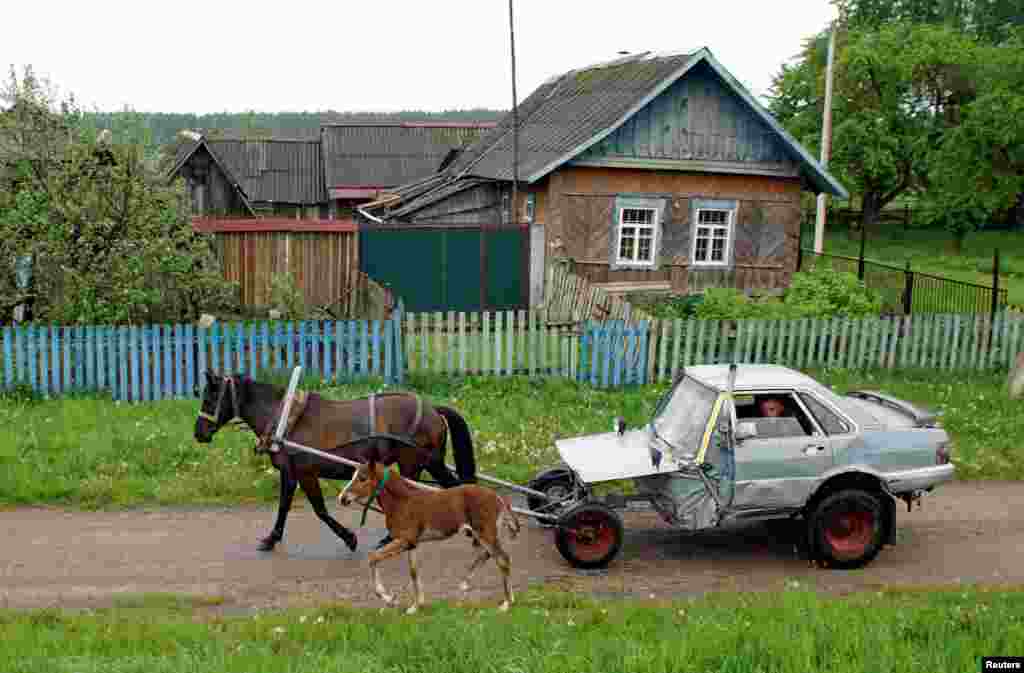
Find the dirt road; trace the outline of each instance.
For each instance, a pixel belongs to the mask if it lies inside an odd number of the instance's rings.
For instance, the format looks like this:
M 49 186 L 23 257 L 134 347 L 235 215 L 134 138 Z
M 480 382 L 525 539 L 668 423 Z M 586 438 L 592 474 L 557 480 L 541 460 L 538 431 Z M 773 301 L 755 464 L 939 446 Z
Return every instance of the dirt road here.
M 273 508 L 191 509 L 89 513 L 48 509 L 0 510 L 0 607 L 102 606 L 121 593 L 170 592 L 222 597 L 226 610 L 305 604 L 327 600 L 349 601 L 358 605 L 380 605 L 369 588 L 365 553 L 383 536 L 382 517 L 371 513 L 356 553 L 350 553 L 302 502 L 292 512 L 284 541 L 270 554 L 254 550 L 258 539 L 268 532 L 275 514 Z M 849 571 L 811 569 L 765 527 L 685 537 L 673 532 L 653 513 L 626 513 L 627 537 L 621 554 L 607 571 L 585 573 L 570 568 L 554 548 L 551 531 L 525 521 L 521 535 L 509 545 L 516 590 L 545 583 L 601 595 L 682 596 L 721 590 L 773 590 L 792 580 L 823 591 L 842 592 L 894 584 L 954 585 L 960 583 L 1024 584 L 1024 484 L 987 482 L 947 484 L 910 514 L 902 504 L 897 516 L 898 540 L 865 569 Z M 467 539 L 459 537 L 422 547 L 422 574 L 429 599 L 458 596 L 457 587 L 473 555 Z M 501 582 L 492 563 L 479 571 L 469 599 L 498 602 Z M 382 565 L 385 584 L 407 597 L 407 562 L 403 559 Z M 356 510 L 337 510 L 339 521 L 356 526 L 360 516 Z

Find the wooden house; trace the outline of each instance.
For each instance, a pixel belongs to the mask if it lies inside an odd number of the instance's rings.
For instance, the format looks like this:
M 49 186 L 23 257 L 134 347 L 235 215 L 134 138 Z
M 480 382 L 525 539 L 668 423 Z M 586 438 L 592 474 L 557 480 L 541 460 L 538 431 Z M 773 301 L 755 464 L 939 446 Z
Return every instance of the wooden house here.
M 635 54 L 561 74 L 545 82 L 519 105 L 517 202 L 512 210 L 513 142 L 511 114 L 452 161 L 443 171 L 386 193 L 360 210 L 371 226 L 511 223 L 530 228 L 530 303 L 542 301 L 543 266 L 554 256 L 571 259 L 576 272 L 613 291 L 660 290 L 689 293 L 715 286 L 766 289 L 786 288 L 797 263 L 802 190 L 847 198 L 845 190 L 706 49 L 671 55 Z

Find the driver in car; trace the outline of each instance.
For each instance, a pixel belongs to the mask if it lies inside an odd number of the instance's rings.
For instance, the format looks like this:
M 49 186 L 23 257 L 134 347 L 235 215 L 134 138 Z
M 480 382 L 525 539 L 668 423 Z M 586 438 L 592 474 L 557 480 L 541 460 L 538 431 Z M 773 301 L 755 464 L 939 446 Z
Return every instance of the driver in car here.
M 767 417 L 774 418 L 784 416 L 786 409 L 784 401 L 780 398 L 776 397 L 762 397 L 758 403 L 758 408 L 762 417 Z

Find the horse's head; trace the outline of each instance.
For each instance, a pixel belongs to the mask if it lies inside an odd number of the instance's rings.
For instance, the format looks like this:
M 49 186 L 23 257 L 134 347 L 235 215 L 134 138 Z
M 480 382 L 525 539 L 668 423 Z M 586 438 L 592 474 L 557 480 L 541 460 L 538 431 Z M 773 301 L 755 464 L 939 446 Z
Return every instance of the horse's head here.
M 234 377 L 227 377 L 208 370 L 206 374 L 206 386 L 195 427 L 194 438 L 201 443 L 209 443 L 217 431 L 234 418 L 239 416 L 241 397 L 240 382 Z
M 392 468 L 376 462 L 370 462 L 359 467 L 348 484 L 339 495 L 337 499 L 339 505 L 347 507 L 354 502 L 364 506 L 371 502 L 383 488 L 385 482 L 392 476 L 390 472 Z

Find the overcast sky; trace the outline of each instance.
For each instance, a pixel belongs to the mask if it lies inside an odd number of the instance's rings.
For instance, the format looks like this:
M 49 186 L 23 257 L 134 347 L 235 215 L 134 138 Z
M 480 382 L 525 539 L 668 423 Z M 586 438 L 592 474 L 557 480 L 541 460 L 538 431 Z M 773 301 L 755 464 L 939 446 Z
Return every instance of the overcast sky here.
M 34 1 L 4 3 L 0 61 L 4 68 L 28 64 L 86 107 L 112 111 L 127 106 L 143 112 L 356 111 L 437 110 L 474 107 L 507 108 L 511 107 L 508 0 L 435 0 L 431 2 L 360 1 L 315 3 L 305 0 L 265 3 L 230 0 L 178 0 L 173 3 Z M 514 0 L 518 97 L 520 101 L 549 76 L 594 62 L 615 58 L 617 51 L 687 51 L 705 46 L 757 96 L 766 94 L 773 74 L 800 50 L 802 39 L 824 28 L 837 12 L 826 0 L 715 0 L 709 1 L 635 0 L 603 3 L 595 0 Z

